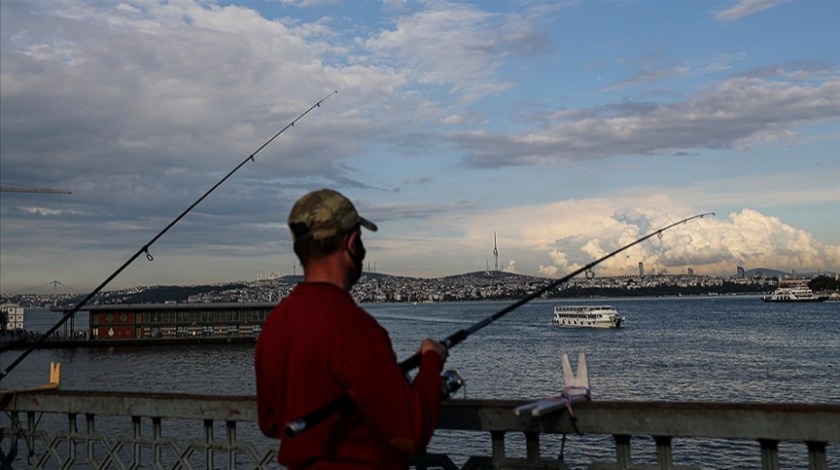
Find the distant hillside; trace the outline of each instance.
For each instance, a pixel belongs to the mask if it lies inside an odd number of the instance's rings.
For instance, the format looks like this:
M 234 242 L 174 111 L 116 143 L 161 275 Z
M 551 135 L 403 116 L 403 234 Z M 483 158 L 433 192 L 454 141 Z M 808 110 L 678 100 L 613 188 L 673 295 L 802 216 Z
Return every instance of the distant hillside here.
M 91 304 L 133 304 L 173 302 L 187 302 L 191 299 L 204 297 L 211 298 L 215 301 L 242 301 L 244 292 L 273 291 L 288 289 L 304 279 L 302 275 L 287 275 L 278 278 L 247 282 L 243 281 L 203 285 L 177 286 L 168 285 L 144 286 L 128 289 L 101 292 Z M 439 282 L 450 284 L 462 283 L 484 285 L 489 281 L 496 281 L 504 283 L 519 283 L 526 284 L 537 281 L 546 281 L 542 278 L 498 271 L 490 272 L 478 271 L 475 272 L 430 279 L 367 272 L 363 273 L 360 285 L 371 282 L 392 282 L 411 283 L 416 281 Z M 62 304 L 71 305 L 80 301 L 84 297 L 81 295 L 63 300 Z
M 436 278 L 405 277 L 366 271 L 351 293 L 357 298 L 368 302 L 487 299 L 497 300 L 521 298 L 558 279 L 498 271 L 476 271 Z M 757 268 L 745 272 L 745 280 L 737 280 L 730 276 L 721 277 L 651 276 L 639 279 L 624 276 L 615 278 L 578 279 L 544 294 L 545 297 L 637 296 L 731 294 L 757 294 L 772 291 L 776 280 L 790 277 L 792 273 L 766 268 Z M 89 304 L 135 304 L 177 302 L 274 302 L 285 295 L 303 279 L 303 275 L 289 275 L 277 278 L 202 285 L 178 286 L 171 285 L 143 286 L 126 289 L 100 292 Z M 59 297 L 30 295 L 2 296 L 0 303 L 9 302 L 27 306 L 69 306 L 79 303 L 86 295 L 74 294 Z M 821 274 L 833 282 L 837 283 L 837 275 L 833 273 L 796 273 L 796 277 L 812 279 Z M 818 289 L 833 291 L 839 289 L 830 283 Z
M 544 280 L 547 278 L 500 271 L 477 271 L 473 272 L 447 276 L 437 279 L 446 280 L 453 280 L 476 279 L 485 280 L 489 279 L 510 280 Z
M 236 291 L 247 289 L 247 284 L 241 281 L 222 284 L 195 285 L 189 286 L 166 285 L 146 286 L 123 290 L 105 291 L 96 296 L 90 304 L 133 304 L 162 303 L 167 301 L 186 302 L 190 297 L 202 295 L 219 295 L 225 292 Z M 65 305 L 72 305 L 81 301 L 85 295 L 81 295 L 66 299 L 61 303 Z

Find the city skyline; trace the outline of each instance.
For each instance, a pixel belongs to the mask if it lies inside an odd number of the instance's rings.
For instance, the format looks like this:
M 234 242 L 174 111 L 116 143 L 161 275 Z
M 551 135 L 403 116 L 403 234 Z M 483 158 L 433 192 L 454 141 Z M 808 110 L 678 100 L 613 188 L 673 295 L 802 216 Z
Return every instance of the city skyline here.
M 838 277 L 840 273 L 830 271 L 800 272 L 795 269 L 789 270 L 782 270 L 768 267 L 746 268 L 735 266 L 733 272 L 710 275 L 699 275 L 690 267 L 684 272 L 648 271 L 624 274 L 616 276 L 599 276 L 589 277 L 585 272 L 566 280 L 570 284 L 577 282 L 615 279 L 622 278 L 649 279 L 670 277 L 674 278 L 689 277 L 716 279 L 743 279 L 760 280 L 777 278 L 782 279 L 809 279 L 819 276 Z M 272 271 L 258 273 L 254 278 L 221 280 L 210 283 L 166 284 L 154 284 L 127 286 L 119 288 L 104 288 L 101 292 L 110 292 L 168 286 L 179 287 L 187 287 L 217 285 L 249 284 L 293 278 L 302 278 L 303 272 L 287 272 Z M 371 274 L 375 279 L 381 276 L 397 278 L 414 279 L 420 281 L 440 281 L 450 278 L 491 275 L 495 273 L 516 275 L 539 279 L 552 280 L 558 277 L 550 277 L 491 269 L 457 272 L 431 277 L 399 275 L 377 271 L 368 265 L 363 270 L 362 279 Z M 44 295 L 83 295 L 89 292 L 77 289 L 58 280 L 54 280 L 38 285 L 29 287 L 12 292 L 0 292 L 3 295 L 27 295 L 31 294 Z
M 0 292 L 13 292 L 58 280 L 83 292 L 97 286 L 240 162 L 319 99 L 330 98 L 277 138 L 154 244 L 121 273 L 105 289 L 147 285 L 187 285 L 255 279 L 262 273 L 292 271 L 295 261 L 285 220 L 292 203 L 307 191 L 329 186 L 347 195 L 381 230 L 363 233 L 369 263 L 392 275 L 431 278 L 492 268 L 528 275 L 557 278 L 677 220 L 710 211 L 717 214 L 676 227 L 595 267 L 598 276 L 631 275 L 640 269 L 704 275 L 731 275 L 736 265 L 803 272 L 840 270 L 840 3 L 763 0 L 692 2 L 587 2 L 369 1 L 345 4 L 314 0 L 126 2 L 116 4 L 73 0 L 62 3 L 11 1 L 0 3 L 0 184 L 67 189 L 72 194 L 0 192 Z

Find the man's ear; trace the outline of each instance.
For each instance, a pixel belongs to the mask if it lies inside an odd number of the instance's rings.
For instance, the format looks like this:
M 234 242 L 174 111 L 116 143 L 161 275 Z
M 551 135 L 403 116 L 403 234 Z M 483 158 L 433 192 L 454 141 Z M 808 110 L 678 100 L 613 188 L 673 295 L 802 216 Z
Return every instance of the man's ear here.
M 346 233 L 346 238 L 344 239 L 345 247 L 349 251 L 354 246 L 355 240 L 361 235 L 360 230 L 351 230 Z

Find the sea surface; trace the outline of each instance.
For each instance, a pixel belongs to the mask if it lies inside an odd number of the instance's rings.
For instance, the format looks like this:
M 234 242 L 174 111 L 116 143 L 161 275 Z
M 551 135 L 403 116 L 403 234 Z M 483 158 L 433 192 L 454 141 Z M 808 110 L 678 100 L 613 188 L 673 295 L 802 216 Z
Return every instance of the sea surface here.
M 840 403 L 840 303 L 768 304 L 756 296 L 714 296 L 700 297 L 533 301 L 483 328 L 452 349 L 445 368 L 458 370 L 467 384 L 458 397 L 505 399 L 538 398 L 558 394 L 562 389 L 561 355 L 567 353 L 576 368 L 578 352 L 586 352 L 593 400 L 665 400 L 680 401 Z M 253 345 L 195 346 L 44 350 L 34 351 L 3 380 L 2 387 L 33 386 L 48 382 L 50 361 L 62 362 L 62 389 L 202 393 L 229 395 L 254 394 Z M 511 302 L 465 302 L 421 304 L 363 304 L 389 332 L 398 358 L 409 358 L 425 336 L 440 339 L 469 327 L 508 306 Z M 762 468 L 758 444 L 676 438 L 672 446 L 676 463 L 712 469 Z M 619 330 L 569 329 L 551 326 L 552 309 L 555 304 L 611 304 L 627 319 Z M 470 455 L 491 455 L 490 438 L 484 434 L 438 431 L 428 450 L 448 454 L 461 466 Z M 574 468 L 584 468 L 587 462 L 613 460 L 614 444 L 610 437 L 569 435 L 565 444 L 564 459 Z M 781 443 L 779 450 L 780 468 L 807 468 L 807 453 L 803 444 Z M 43 310 L 26 310 L 25 329 L 44 332 L 60 319 L 59 314 Z M 632 440 L 634 463 L 655 463 L 653 439 L 640 437 Z M 560 436 L 541 436 L 543 456 L 556 456 L 560 451 Z M 524 440 L 510 434 L 507 456 L 524 456 Z M 840 469 L 840 445 L 828 446 L 829 468 Z M 0 367 L 10 364 L 22 351 L 0 353 Z M 256 430 L 238 430 L 239 438 L 263 439 Z M 76 329 L 87 328 L 83 316 L 76 321 Z

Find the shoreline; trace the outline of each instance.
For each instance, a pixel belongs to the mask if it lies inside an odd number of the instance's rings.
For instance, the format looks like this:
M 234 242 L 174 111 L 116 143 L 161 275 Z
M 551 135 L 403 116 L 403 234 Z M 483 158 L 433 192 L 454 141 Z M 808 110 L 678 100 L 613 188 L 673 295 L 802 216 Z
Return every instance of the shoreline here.
M 93 339 L 89 340 L 82 339 L 74 340 L 47 340 L 37 345 L 34 349 L 57 349 L 90 348 L 137 347 L 164 346 L 199 345 L 242 344 L 249 344 L 256 343 L 257 337 L 183 337 L 181 338 L 157 338 L 110 340 Z M 35 342 L 29 341 L 12 341 L 0 344 L 0 352 L 15 350 L 23 350 L 28 348 Z

